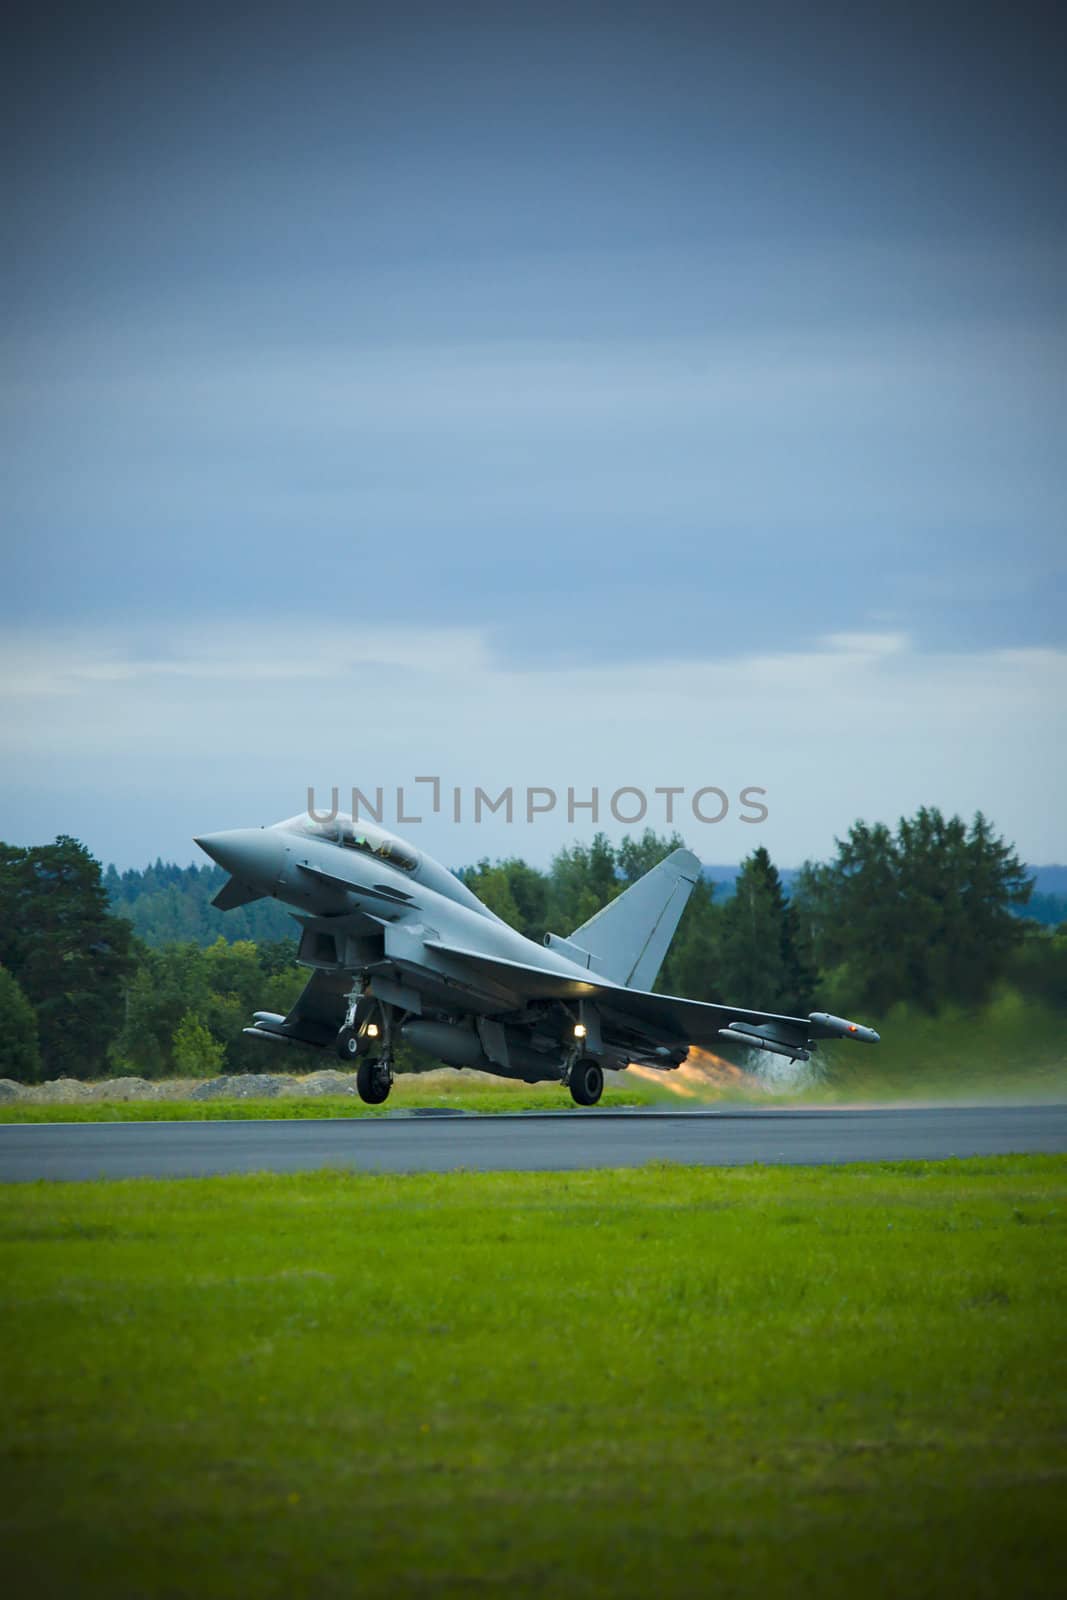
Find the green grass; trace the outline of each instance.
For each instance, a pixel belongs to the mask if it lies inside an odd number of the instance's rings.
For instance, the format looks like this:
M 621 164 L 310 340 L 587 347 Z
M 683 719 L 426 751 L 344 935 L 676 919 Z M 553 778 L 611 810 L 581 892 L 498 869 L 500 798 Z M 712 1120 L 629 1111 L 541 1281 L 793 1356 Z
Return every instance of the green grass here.
M 381 1116 L 391 1111 L 423 1109 L 459 1109 L 488 1114 L 531 1110 L 578 1111 L 568 1091 L 559 1084 L 527 1085 L 502 1082 L 499 1088 L 464 1082 L 458 1075 L 454 1081 L 423 1088 L 417 1075 L 397 1078 L 387 1104 L 369 1107 L 354 1095 L 194 1101 L 178 1100 L 35 1104 L 17 1102 L 0 1105 L 0 1123 L 83 1122 L 176 1120 L 230 1120 Z M 635 1081 L 631 1087 L 605 1090 L 601 1104 L 618 1107 L 655 1104 L 673 1098 L 668 1091 Z
M 1023 1158 L 813 1170 L 652 1168 L 570 1175 L 304 1176 L 13 1186 L 0 1191 L 5 1393 L 0 1507 L 9 1593 L 68 1596 L 517 1595 L 1048 1596 L 1062 1592 L 1062 1528 L 1067 1451 L 1067 1159 Z

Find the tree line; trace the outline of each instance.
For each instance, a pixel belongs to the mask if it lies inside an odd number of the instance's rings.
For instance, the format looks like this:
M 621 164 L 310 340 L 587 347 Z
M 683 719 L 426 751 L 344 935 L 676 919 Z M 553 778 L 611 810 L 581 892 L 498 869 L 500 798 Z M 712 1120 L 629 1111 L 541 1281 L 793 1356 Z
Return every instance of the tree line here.
M 944 1005 L 979 1007 L 1003 981 L 1047 1003 L 1067 1006 L 1067 923 L 1055 930 L 1025 919 L 1032 883 L 1015 851 L 980 813 L 969 823 L 926 806 L 895 828 L 857 821 L 826 863 L 804 863 L 787 890 L 765 847 L 757 848 L 743 863 L 728 899 L 706 880 L 697 883 L 657 983 L 659 991 L 801 1015 L 814 1008 L 859 1013 L 876 1024 L 891 1006 L 902 1001 L 934 1014 Z M 241 1034 L 254 1009 L 288 1011 L 308 976 L 296 963 L 291 921 L 275 901 L 240 908 L 210 944 L 209 900 L 225 879 L 217 867 L 177 868 L 158 862 L 141 874 L 106 873 L 79 841 L 62 835 L 50 845 L 28 848 L 0 845 L 0 1075 L 21 1080 L 131 1072 L 150 1077 L 261 1070 L 278 1064 L 277 1055 Z M 549 931 L 569 934 L 683 841 L 648 830 L 614 845 L 603 834 L 560 851 L 545 871 L 516 858 L 479 861 L 459 874 L 491 910 L 537 942 Z M 142 904 L 151 902 L 156 935 L 161 912 L 170 936 L 149 944 Z M 312 1064 L 301 1051 L 286 1066 Z
M 156 946 L 188 941 L 207 946 L 220 937 L 229 940 L 275 941 L 291 937 L 293 924 L 282 904 L 268 898 L 222 913 L 210 904 L 229 877 L 217 864 L 178 866 L 158 859 L 144 869 L 130 869 L 120 874 L 113 864 L 108 866 L 102 881 L 111 907 L 131 921 L 136 936 L 147 944 Z

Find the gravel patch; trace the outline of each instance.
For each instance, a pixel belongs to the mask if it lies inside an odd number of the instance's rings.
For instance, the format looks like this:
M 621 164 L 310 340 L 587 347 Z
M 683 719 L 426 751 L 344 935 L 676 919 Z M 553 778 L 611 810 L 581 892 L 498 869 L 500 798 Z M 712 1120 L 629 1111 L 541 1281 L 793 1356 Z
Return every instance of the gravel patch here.
M 161 1102 L 224 1099 L 269 1099 L 282 1094 L 297 1095 L 354 1092 L 354 1075 L 332 1072 L 312 1074 L 311 1079 L 339 1080 L 339 1087 L 301 1087 L 305 1081 L 297 1077 L 265 1074 L 226 1075 L 211 1079 L 184 1079 L 150 1080 L 134 1076 L 88 1081 L 61 1078 L 40 1084 L 26 1085 L 0 1079 L 0 1103 L 20 1102 L 27 1104 L 81 1104 L 147 1101 Z
M 355 1073 L 339 1069 L 323 1069 L 305 1075 L 257 1073 L 224 1075 L 206 1080 L 190 1079 L 149 1080 L 134 1076 L 88 1081 L 62 1078 L 39 1084 L 27 1085 L 0 1078 L 0 1103 L 51 1104 L 90 1104 L 99 1102 L 253 1100 L 357 1095 Z M 416 1075 L 420 1089 L 446 1094 L 461 1086 L 506 1089 L 512 1081 L 470 1069 L 441 1068 Z M 626 1075 L 610 1072 L 604 1075 L 608 1086 L 626 1086 Z M 526 1084 L 514 1083 L 516 1091 L 525 1091 Z

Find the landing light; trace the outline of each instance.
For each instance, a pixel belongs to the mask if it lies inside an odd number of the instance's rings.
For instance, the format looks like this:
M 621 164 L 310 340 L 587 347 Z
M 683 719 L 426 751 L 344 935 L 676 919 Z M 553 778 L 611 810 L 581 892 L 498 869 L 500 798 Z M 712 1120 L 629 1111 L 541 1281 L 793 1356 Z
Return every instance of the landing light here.
M 587 1027 L 582 1023 L 577 1023 L 574 1027 L 574 1036 L 579 1039 L 587 1037 Z
M 377 1024 L 371 1021 L 366 1028 L 366 1033 L 369 1038 L 377 1038 L 379 1034 L 379 1028 Z

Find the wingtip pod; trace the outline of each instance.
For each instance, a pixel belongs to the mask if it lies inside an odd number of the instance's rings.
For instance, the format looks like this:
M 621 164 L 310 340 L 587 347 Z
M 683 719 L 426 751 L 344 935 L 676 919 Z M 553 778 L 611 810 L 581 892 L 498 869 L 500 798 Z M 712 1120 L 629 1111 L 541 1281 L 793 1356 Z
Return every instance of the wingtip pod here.
M 828 1013 L 810 1013 L 809 1018 L 812 1028 L 813 1035 L 825 1038 L 842 1037 L 870 1043 L 880 1042 L 880 1036 L 875 1030 Z

